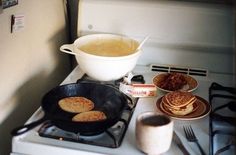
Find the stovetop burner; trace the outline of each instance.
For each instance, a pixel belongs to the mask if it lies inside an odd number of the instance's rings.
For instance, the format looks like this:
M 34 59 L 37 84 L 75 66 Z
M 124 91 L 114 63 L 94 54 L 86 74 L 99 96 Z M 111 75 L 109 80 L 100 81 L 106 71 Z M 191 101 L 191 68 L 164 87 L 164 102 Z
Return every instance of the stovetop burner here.
M 122 141 L 127 129 L 137 102 L 138 102 L 138 98 L 134 98 L 126 96 L 130 99 L 129 100 L 128 108 L 125 108 L 122 113 L 120 120 L 114 125 L 108 129 L 104 132 L 97 135 L 89 136 L 80 135 L 80 133 L 74 133 L 66 131 L 63 130 L 55 126 L 49 121 L 44 123 L 38 131 L 39 135 L 43 137 L 51 138 L 63 141 L 69 141 L 79 143 L 87 144 L 106 147 L 115 148 L 119 147 L 121 145 Z M 114 81 L 102 82 L 93 80 L 85 74 L 81 79 L 77 80 L 77 83 L 84 82 L 92 82 L 104 84 L 114 86 L 115 88 L 119 88 L 119 83 L 123 81 L 121 79 Z M 142 75 L 137 75 L 132 78 L 132 81 L 136 83 L 145 83 L 144 79 Z
M 212 84 L 209 90 L 209 101 L 212 107 L 212 110 L 210 116 L 210 128 L 211 134 L 210 139 L 211 145 L 211 149 L 210 151 L 212 155 L 217 155 L 223 153 L 230 154 L 234 154 L 236 150 L 235 148 L 236 144 L 234 138 L 235 140 L 236 132 L 236 100 L 236 88 L 223 86 L 217 83 L 212 83 Z
M 131 111 L 124 111 L 122 115 L 120 120 L 113 126 L 105 131 L 105 132 L 95 135 L 89 136 L 80 135 L 80 133 L 76 133 L 65 131 L 55 126 L 49 121 L 44 123 L 38 131 L 39 135 L 43 137 L 51 138 L 56 139 L 62 141 L 69 141 L 79 143 L 88 144 L 93 145 L 106 147 L 115 148 L 119 147 L 123 139 L 123 137 L 128 126 L 132 113 Z

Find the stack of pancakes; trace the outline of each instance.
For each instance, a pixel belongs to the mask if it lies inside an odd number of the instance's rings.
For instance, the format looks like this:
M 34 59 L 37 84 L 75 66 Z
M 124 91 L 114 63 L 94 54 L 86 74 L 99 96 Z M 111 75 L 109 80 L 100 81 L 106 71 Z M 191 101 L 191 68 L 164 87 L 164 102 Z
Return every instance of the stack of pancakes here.
M 196 110 L 197 106 L 195 102 L 196 102 L 197 99 L 192 93 L 188 92 L 177 91 L 173 91 L 163 96 L 161 104 L 162 108 L 166 111 L 168 111 L 175 115 L 178 115 L 183 116 L 188 114 Z

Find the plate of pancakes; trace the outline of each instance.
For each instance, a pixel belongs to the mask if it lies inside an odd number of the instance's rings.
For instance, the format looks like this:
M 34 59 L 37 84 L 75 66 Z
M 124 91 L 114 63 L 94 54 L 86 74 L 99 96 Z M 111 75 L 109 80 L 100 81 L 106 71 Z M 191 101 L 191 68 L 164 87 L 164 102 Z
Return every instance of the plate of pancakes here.
M 157 75 L 153 78 L 153 83 L 158 89 L 163 91 L 166 92 L 170 92 L 179 90 L 184 91 L 192 92 L 193 91 L 198 87 L 198 83 L 196 79 L 189 75 L 188 75 L 181 73 L 174 72 L 172 73 L 161 73 Z
M 198 96 L 194 95 L 190 92 L 178 91 L 173 91 L 166 94 L 162 97 L 157 100 L 156 105 L 159 110 L 163 113 L 166 114 L 171 117 L 176 119 L 187 120 L 193 120 L 202 118 L 208 115 L 211 110 L 211 107 L 209 103 L 204 99 Z

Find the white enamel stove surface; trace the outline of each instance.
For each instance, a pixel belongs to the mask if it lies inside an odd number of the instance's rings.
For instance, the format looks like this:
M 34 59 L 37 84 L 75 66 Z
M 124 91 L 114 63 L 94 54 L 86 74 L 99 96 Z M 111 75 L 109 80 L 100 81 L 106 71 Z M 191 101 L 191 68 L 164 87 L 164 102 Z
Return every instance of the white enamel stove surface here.
M 135 123 L 137 115 L 145 111 L 158 111 L 155 104 L 157 99 L 163 95 L 162 93 L 158 91 L 158 96 L 154 98 L 140 98 L 138 102 L 135 110 L 125 135 L 122 143 L 120 147 L 114 149 L 110 148 L 89 145 L 78 143 L 63 141 L 41 137 L 38 135 L 37 131 L 38 127 L 20 136 L 14 137 L 12 143 L 12 154 L 29 154 L 33 155 L 62 154 L 68 154 L 72 155 L 77 154 L 112 154 L 116 155 L 121 154 L 127 154 L 138 155 L 143 153 L 137 149 L 135 142 Z M 183 124 L 192 124 L 193 127 L 205 152 L 209 152 L 209 141 L 208 132 L 209 120 L 208 116 L 199 120 L 189 121 L 184 121 L 174 120 L 175 130 L 180 137 L 191 154 L 199 154 L 198 149 L 195 144 L 188 143 L 185 138 L 182 128 Z M 207 100 L 208 100 L 208 89 L 211 83 L 210 77 L 194 77 L 198 80 L 199 84 L 199 88 L 193 92 Z M 146 83 L 151 83 L 152 79 L 157 73 L 149 71 L 149 66 L 136 66 L 132 73 L 137 74 L 143 74 L 145 79 Z M 62 84 L 76 82 L 76 80 L 82 76 L 79 68 L 77 67 L 63 82 Z M 43 113 L 40 107 L 28 121 L 27 123 L 34 121 L 42 117 Z M 170 150 L 164 154 L 181 154 L 181 153 L 177 146 L 173 142 L 170 149 Z

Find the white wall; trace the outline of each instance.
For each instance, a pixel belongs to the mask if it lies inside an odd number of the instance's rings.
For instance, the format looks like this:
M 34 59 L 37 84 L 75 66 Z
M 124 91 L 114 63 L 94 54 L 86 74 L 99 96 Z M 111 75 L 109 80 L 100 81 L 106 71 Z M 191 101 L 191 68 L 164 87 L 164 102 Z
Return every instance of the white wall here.
M 235 18 L 233 12 L 233 7 L 219 5 L 183 2 L 173 1 L 143 0 L 81 0 L 80 7 L 80 12 L 78 30 L 78 35 L 83 35 L 91 33 L 114 33 L 126 35 L 141 41 L 147 34 L 151 36 L 147 43 L 144 45 L 143 52 L 138 62 L 140 64 L 148 65 L 149 63 L 166 64 L 201 68 L 205 68 L 212 72 L 232 74 L 233 72 L 233 54 L 235 30 L 234 26 Z
M 10 135 L 10 131 L 15 127 L 23 124 L 28 117 L 33 113 L 35 109 L 39 107 L 41 98 L 44 93 L 61 82 L 66 76 L 69 71 L 69 60 L 68 55 L 64 54 L 59 51 L 59 46 L 67 42 L 67 38 L 65 26 L 64 0 L 19 0 L 17 5 L 10 8 L 4 9 L 0 16 L 0 73 L 1 77 L 0 84 L 0 135 L 1 138 L 0 143 L 0 154 L 9 154 L 11 138 Z M 21 31 L 14 33 L 10 33 L 10 20 L 12 14 L 21 14 L 25 15 L 25 28 Z

